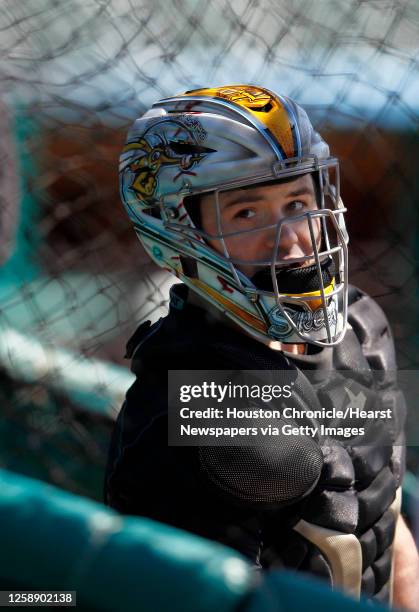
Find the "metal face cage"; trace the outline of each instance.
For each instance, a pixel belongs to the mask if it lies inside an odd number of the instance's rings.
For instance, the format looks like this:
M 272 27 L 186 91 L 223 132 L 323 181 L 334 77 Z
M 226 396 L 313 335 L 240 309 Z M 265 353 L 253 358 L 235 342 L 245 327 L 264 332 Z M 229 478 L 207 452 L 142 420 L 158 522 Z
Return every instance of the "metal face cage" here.
M 245 181 L 230 181 L 213 189 L 192 189 L 185 183 L 179 192 L 168 194 L 159 201 L 160 212 L 165 229 L 193 245 L 202 247 L 203 241 L 227 267 L 238 288 L 253 301 L 263 297 L 273 298 L 280 314 L 301 341 L 321 346 L 332 346 L 340 342 L 346 332 L 348 276 L 348 239 L 344 218 L 345 208 L 340 198 L 340 182 L 338 161 L 334 158 L 320 159 L 313 157 L 296 158 L 274 163 L 271 174 L 249 178 Z M 318 189 L 317 208 L 258 227 L 233 231 L 224 231 L 220 197 L 223 193 L 240 188 L 271 184 L 284 178 L 291 179 L 310 173 L 316 176 Z M 217 231 L 211 234 L 201 228 L 177 222 L 173 214 L 173 202 L 185 196 L 209 194 L 213 195 Z M 304 292 L 299 295 L 284 293 L 278 283 L 278 272 L 283 268 L 302 267 L 312 265 L 317 269 L 318 291 Z M 259 232 L 274 232 L 274 244 L 270 256 L 259 259 L 245 259 L 232 256 L 229 247 L 229 240 L 239 237 L 242 241 L 250 240 Z M 305 226 L 305 234 L 310 237 L 311 252 L 302 256 L 284 259 L 279 256 L 281 239 L 289 226 Z M 258 288 L 241 270 L 242 266 L 252 266 L 256 269 L 270 269 L 272 291 Z M 304 312 L 313 319 L 310 311 L 315 304 L 317 309 L 314 315 L 316 327 L 324 326 L 327 338 L 323 340 L 315 339 L 304 327 Z M 335 273 L 333 284 L 326 287 L 323 281 L 322 264 L 329 259 L 333 261 Z M 221 246 L 218 250 L 210 245 L 215 241 Z M 296 317 L 290 309 L 300 314 Z

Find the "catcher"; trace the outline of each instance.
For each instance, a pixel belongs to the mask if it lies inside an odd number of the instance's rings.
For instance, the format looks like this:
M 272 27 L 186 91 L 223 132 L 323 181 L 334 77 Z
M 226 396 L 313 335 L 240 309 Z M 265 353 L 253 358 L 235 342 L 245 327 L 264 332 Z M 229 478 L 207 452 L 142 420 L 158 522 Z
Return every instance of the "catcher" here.
M 237 85 L 192 91 L 159 101 L 133 125 L 120 159 L 121 197 L 144 249 L 154 261 L 183 282 L 172 287 L 169 315 L 155 324 L 143 323 L 128 343 L 127 353 L 137 380 L 128 392 L 117 422 L 110 450 L 105 489 L 106 502 L 123 513 L 144 515 L 231 546 L 247 556 L 256 568 L 287 567 L 316 574 L 356 597 L 362 595 L 399 606 L 418 610 L 418 558 L 414 542 L 400 515 L 400 494 L 404 468 L 404 432 L 405 406 L 393 374 L 396 368 L 392 334 L 385 316 L 373 299 L 348 283 L 348 237 L 345 225 L 345 208 L 340 196 L 338 160 L 330 155 L 328 145 L 313 128 L 304 110 L 290 99 L 259 87 Z M 299 401 L 303 411 L 340 402 L 345 380 L 350 379 L 351 398 L 362 396 L 374 408 L 393 407 L 391 425 L 372 423 L 368 443 L 346 442 L 328 436 L 279 438 L 274 445 L 180 447 L 167 445 L 168 417 L 167 371 L 171 370 L 263 370 L 275 373 L 292 372 L 298 382 Z M 335 373 L 327 383 L 306 377 L 305 371 Z

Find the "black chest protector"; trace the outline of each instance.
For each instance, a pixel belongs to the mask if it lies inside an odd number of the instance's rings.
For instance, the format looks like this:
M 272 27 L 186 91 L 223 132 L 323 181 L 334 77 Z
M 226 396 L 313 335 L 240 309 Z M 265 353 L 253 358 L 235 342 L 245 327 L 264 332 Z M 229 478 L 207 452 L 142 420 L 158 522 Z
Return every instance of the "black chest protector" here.
M 202 310 L 187 304 L 185 286 L 178 285 L 172 290 L 170 314 L 153 326 L 142 325 L 126 347 L 138 380 L 129 391 L 115 429 L 109 457 L 105 487 L 107 503 L 124 513 L 145 515 L 200 534 L 238 549 L 261 567 L 289 567 L 323 576 L 332 584 L 357 597 L 362 594 L 387 603 L 391 599 L 392 545 L 400 504 L 400 488 L 404 467 L 404 435 L 405 405 L 393 374 L 396 368 L 392 336 L 385 316 L 375 301 L 355 288 L 350 289 L 349 328 L 343 342 L 335 348 L 325 348 L 314 354 L 295 356 L 272 350 L 243 334 L 217 323 Z M 297 377 L 301 407 L 310 410 L 335 404 L 345 382 L 350 377 L 353 392 L 362 390 L 372 406 L 392 409 L 395 419 L 381 422 L 381 429 L 368 445 L 349 446 L 329 437 L 281 439 L 264 447 L 167 447 L 167 371 L 171 369 L 194 370 L 269 370 L 279 377 L 282 370 L 293 370 Z M 329 382 L 310 380 L 301 371 L 335 371 Z
M 320 406 L 336 406 L 342 394 L 342 387 L 350 382 L 355 393 L 362 391 L 368 399 L 368 404 L 378 410 L 391 409 L 392 420 L 367 421 L 366 434 L 370 436 L 368 443 L 359 445 L 341 444 L 336 440 L 320 436 L 318 440 L 323 456 L 323 466 L 316 487 L 306 499 L 297 521 L 286 539 L 286 543 L 275 542 L 274 529 L 270 528 L 271 544 L 262 554 L 262 562 L 271 567 L 280 564 L 322 575 L 354 596 L 364 595 L 382 602 L 390 602 L 392 587 L 392 547 L 396 523 L 400 510 L 400 488 L 404 470 L 404 425 L 406 410 L 403 396 L 397 387 L 395 376 L 396 367 L 393 342 L 388 323 L 382 311 L 372 299 L 355 288 L 351 288 L 349 315 L 350 326 L 343 342 L 333 349 L 325 349 L 314 355 L 292 356 L 293 363 L 301 370 L 336 371 L 329 382 L 312 383 Z M 307 408 L 314 409 L 314 401 L 310 388 L 308 394 Z M 301 393 L 304 399 L 305 392 L 303 384 Z M 334 425 L 344 425 L 335 421 Z M 281 553 L 275 556 L 280 547 Z

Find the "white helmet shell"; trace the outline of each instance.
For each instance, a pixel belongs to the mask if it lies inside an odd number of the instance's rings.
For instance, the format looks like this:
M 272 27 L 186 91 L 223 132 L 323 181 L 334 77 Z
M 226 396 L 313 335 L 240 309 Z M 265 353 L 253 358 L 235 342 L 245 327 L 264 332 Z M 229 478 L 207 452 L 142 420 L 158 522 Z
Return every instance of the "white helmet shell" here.
M 261 340 L 274 339 L 285 343 L 306 342 L 326 346 L 338 343 L 345 333 L 347 302 L 347 237 L 343 215 L 345 211 L 339 193 L 338 160 L 329 156 L 329 148 L 312 126 L 304 110 L 291 100 L 259 87 L 234 85 L 220 88 L 198 90 L 162 100 L 133 124 L 120 159 L 120 180 L 121 196 L 141 242 L 157 264 L 171 272 L 251 334 Z M 304 215 L 303 222 L 322 224 L 322 245 L 313 244 L 313 252 L 304 264 L 312 278 L 314 272 L 318 279 L 314 287 L 285 292 L 278 282 L 277 272 L 283 266 L 276 249 L 263 267 L 271 270 L 271 287 L 261 288 L 241 271 L 239 263 L 230 256 L 223 235 L 218 236 L 225 249 L 216 250 L 209 242 L 210 236 L 193 222 L 186 205 L 188 197 L 214 193 L 214 205 L 219 207 L 219 194 L 228 190 L 288 179 L 307 173 L 317 173 L 319 192 L 318 209 Z M 277 230 L 277 243 L 283 229 L 279 223 Z M 325 273 L 325 261 L 333 273 Z M 296 262 L 301 277 L 301 258 Z M 331 181 L 331 169 L 336 182 Z

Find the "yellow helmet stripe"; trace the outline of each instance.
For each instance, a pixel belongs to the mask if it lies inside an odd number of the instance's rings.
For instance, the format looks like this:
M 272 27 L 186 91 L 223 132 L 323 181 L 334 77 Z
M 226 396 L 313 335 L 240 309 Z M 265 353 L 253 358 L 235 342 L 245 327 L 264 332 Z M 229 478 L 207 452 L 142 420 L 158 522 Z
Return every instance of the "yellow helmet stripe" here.
M 267 327 L 265 323 L 259 318 L 253 314 L 242 308 L 199 279 L 193 278 L 188 278 L 188 281 L 196 285 L 199 289 L 207 294 L 221 305 L 254 328 L 259 331 L 266 333 Z
M 284 158 L 288 158 L 297 156 L 297 148 L 295 140 L 294 129 L 293 123 L 290 120 L 288 110 L 280 99 L 274 94 L 263 88 L 247 85 L 233 85 L 224 87 L 199 89 L 183 94 L 190 96 L 199 96 L 220 97 L 243 108 L 264 125 L 267 130 L 272 134 L 279 145 Z
M 312 296 L 320 297 L 318 300 L 312 299 L 307 301 L 306 303 L 309 307 L 313 311 L 320 307 L 322 304 L 321 292 L 319 290 L 315 290 L 315 291 L 296 294 L 291 293 L 287 294 L 281 294 L 281 296 L 286 297 L 297 297 L 302 298 Z M 333 291 L 334 287 L 334 280 L 332 280 L 331 284 L 324 288 L 325 295 L 329 295 Z

